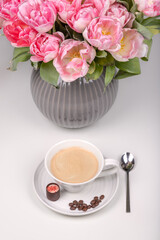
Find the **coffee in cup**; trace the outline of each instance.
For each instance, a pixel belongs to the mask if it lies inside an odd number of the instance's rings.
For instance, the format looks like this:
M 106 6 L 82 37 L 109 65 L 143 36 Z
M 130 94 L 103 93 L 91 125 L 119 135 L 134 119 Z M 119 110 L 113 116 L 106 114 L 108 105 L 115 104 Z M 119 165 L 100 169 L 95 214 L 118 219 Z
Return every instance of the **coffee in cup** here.
M 63 149 L 56 153 L 51 160 L 50 165 L 50 169 L 53 175 L 58 179 L 64 182 L 71 183 L 80 183 L 88 181 L 94 177 L 98 171 L 98 160 L 95 155 L 91 152 L 87 150 L 80 147 L 68 147 L 70 148 Z

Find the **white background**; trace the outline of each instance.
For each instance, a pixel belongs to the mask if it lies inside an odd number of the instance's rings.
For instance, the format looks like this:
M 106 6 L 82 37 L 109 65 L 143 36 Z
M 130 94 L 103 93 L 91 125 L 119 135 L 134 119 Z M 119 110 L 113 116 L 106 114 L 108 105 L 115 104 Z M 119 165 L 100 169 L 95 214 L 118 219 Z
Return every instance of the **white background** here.
M 103 239 L 116 240 L 120 239 L 127 240 L 160 240 L 160 158 L 159 154 L 160 142 L 160 36 L 155 36 L 149 63 L 142 62 L 142 74 L 136 77 L 120 80 L 118 96 L 114 105 L 107 115 L 90 127 L 78 130 L 63 129 L 56 126 L 45 118 L 35 106 L 30 93 L 30 77 L 32 69 L 29 62 L 20 64 L 17 72 L 11 72 L 6 70 L 12 57 L 12 48 L 7 40 L 3 37 L 0 38 L 0 239 L 5 240 L 36 240 L 53 239 L 60 240 Z M 136 166 L 130 175 L 131 199 L 131 206 L 132 212 L 129 214 L 125 213 L 125 174 L 122 170 L 120 173 L 120 186 L 117 194 L 113 201 L 106 207 L 102 210 L 92 215 L 84 217 L 68 217 L 55 213 L 43 205 L 36 196 L 33 189 L 33 175 L 38 165 L 42 160 L 48 149 L 54 144 L 59 141 L 68 138 L 81 138 L 90 141 L 99 147 L 106 156 L 119 159 L 123 152 L 128 151 L 132 152 L 135 156 L 136 162 Z

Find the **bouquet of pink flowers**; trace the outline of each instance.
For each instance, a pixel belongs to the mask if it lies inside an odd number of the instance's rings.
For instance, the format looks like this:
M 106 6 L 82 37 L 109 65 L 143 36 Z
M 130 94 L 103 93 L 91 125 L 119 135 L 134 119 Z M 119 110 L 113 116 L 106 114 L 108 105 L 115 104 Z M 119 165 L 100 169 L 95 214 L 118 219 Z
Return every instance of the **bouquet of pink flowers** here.
M 59 75 L 63 81 L 70 82 L 84 76 L 88 80 L 97 80 L 105 69 L 105 85 L 109 84 L 113 77 L 119 79 L 135 75 L 140 74 L 140 69 L 139 58 L 147 62 L 152 42 L 152 38 L 154 34 L 160 33 L 160 19 L 157 18 L 160 14 L 160 0 L 64 0 L 0 0 L 0 28 L 3 28 L 3 32 L 14 48 L 14 52 L 10 70 L 16 70 L 17 64 L 30 59 L 33 67 L 40 70 L 41 77 L 55 86 L 57 86 Z

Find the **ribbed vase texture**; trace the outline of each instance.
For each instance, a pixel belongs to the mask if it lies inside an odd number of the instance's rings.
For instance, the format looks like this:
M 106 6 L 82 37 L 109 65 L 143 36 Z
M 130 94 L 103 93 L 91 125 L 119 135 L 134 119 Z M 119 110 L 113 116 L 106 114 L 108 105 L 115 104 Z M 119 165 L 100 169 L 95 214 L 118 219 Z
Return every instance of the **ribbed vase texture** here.
M 39 71 L 33 70 L 31 78 L 31 92 L 35 103 L 41 112 L 49 119 L 55 123 L 59 126 L 67 128 L 81 128 L 89 125 L 93 123 L 102 117 L 110 109 L 114 102 L 117 94 L 118 88 L 118 81 L 113 79 L 105 90 L 104 78 L 104 74 L 97 80 L 87 82 L 85 78 L 80 78 L 73 82 L 67 83 L 61 80 L 60 79 L 59 88 L 56 88 L 52 85 L 41 79 Z

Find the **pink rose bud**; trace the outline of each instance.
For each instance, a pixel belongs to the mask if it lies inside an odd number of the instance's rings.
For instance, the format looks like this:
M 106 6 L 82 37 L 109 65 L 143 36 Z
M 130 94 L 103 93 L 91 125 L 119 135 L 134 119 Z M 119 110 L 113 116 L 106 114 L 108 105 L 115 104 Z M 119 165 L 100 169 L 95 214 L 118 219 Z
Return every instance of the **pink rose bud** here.
M 114 52 L 111 52 L 111 53 L 116 60 L 123 62 L 127 61 L 136 57 L 140 57 L 139 58 L 146 56 L 148 51 L 148 47 L 147 45 L 143 43 L 144 39 L 144 37 L 134 29 L 124 28 L 123 31 L 123 37 L 120 42 L 121 46 L 121 47 L 118 51 Z
M 17 47 L 29 47 L 31 43 L 36 36 L 37 32 L 29 26 L 25 24 L 25 23 L 20 20 L 17 19 L 13 21 L 4 21 L 3 26 L 3 31 L 8 40 L 11 42 L 12 46 Z
M 51 29 L 52 29 L 54 23 L 56 19 L 57 11 L 53 1 L 44 0 L 46 1 L 40 0 L 29 0 L 24 2 L 19 6 L 19 8 L 18 17 L 24 22 L 28 25 L 32 27 L 37 31 L 41 33 L 47 32 Z
M 152 17 L 154 17 L 160 15 L 160 0 L 135 0 L 135 2 L 138 6 L 138 10 L 142 12 L 146 15 Z
M 59 46 L 62 41 L 64 40 L 64 36 L 63 33 L 59 32 L 55 32 L 57 33 L 53 33 L 53 35 L 45 33 L 43 34 L 38 34 L 37 36 L 32 43 L 30 47 L 30 52 L 33 56 L 31 57 L 31 61 L 33 62 L 44 61 L 45 63 L 50 61 L 54 59 L 57 55 L 59 50 Z
M 69 39 L 62 42 L 59 52 L 53 63 L 60 75 L 62 79 L 63 80 L 67 82 L 71 82 L 77 79 L 77 78 L 85 76 L 88 72 L 89 66 L 95 57 L 96 53 L 94 48 L 84 41 L 77 41 L 70 39 Z
M 104 16 L 106 17 L 102 17 L 94 19 L 93 19 L 83 33 L 84 38 L 93 46 L 97 47 L 100 50 L 112 51 L 116 51 L 120 49 L 120 40 L 121 40 L 123 36 L 121 23 L 117 18 L 108 16 Z
M 112 16 L 110 17 L 114 16 L 117 17 L 120 21 L 122 25 L 123 28 L 127 23 L 128 28 L 129 27 L 132 27 L 133 22 L 135 18 L 134 14 L 133 14 L 129 12 L 128 11 L 125 6 L 119 3 L 114 3 L 114 4 L 110 6 L 110 7 L 106 13 L 106 16 Z
M 82 33 L 84 30 L 88 25 L 91 21 L 93 19 L 99 16 L 99 12 L 98 12 L 97 8 L 95 8 L 93 4 L 90 3 L 86 4 L 85 3 L 82 5 L 76 10 L 75 9 L 69 13 L 66 21 L 70 27 L 76 31 L 77 32 Z

